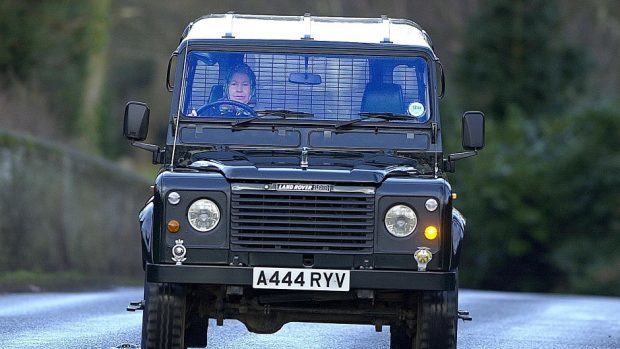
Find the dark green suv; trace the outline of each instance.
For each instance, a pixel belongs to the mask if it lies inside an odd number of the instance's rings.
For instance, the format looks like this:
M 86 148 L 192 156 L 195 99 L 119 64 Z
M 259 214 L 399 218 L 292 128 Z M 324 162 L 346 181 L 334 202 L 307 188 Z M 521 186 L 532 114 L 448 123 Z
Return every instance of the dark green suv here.
M 272 333 L 291 321 L 364 324 L 390 327 L 391 348 L 456 348 L 457 318 L 466 316 L 458 311 L 458 268 L 465 221 L 452 205 L 456 196 L 444 175 L 454 170 L 456 160 L 475 155 L 484 145 L 484 116 L 479 112 L 466 112 L 463 117 L 463 153 L 444 154 L 438 101 L 443 89 L 443 71 L 426 32 L 412 21 L 386 18 L 335 18 L 306 16 L 260 16 L 225 14 L 202 17 L 188 26 L 169 64 L 168 85 L 172 95 L 166 146 L 141 143 L 147 136 L 149 109 L 144 103 L 130 102 L 126 107 L 124 132 L 134 145 L 152 152 L 154 163 L 163 164 L 154 184 L 154 195 L 140 214 L 146 298 L 136 306 L 144 308 L 142 348 L 169 348 L 206 347 L 209 318 L 222 325 L 224 319 L 239 319 L 251 332 Z

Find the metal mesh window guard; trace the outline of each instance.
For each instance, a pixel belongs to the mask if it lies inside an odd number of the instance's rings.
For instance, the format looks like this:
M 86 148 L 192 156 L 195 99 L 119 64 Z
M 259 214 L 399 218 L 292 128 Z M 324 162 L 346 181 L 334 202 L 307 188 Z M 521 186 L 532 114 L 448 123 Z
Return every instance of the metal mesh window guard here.
M 193 77 L 189 86 L 190 91 L 187 95 L 186 102 L 185 115 L 191 115 L 191 111 L 194 111 L 198 109 L 202 106 L 210 102 L 209 98 L 214 88 L 218 84 L 219 78 L 219 64 L 207 65 L 203 60 L 197 60 L 194 66 L 189 67 L 194 71 L 190 71 L 190 73 Z M 222 96 L 218 96 L 220 99 Z
M 357 56 L 332 56 L 285 54 L 245 53 L 227 53 L 189 52 L 186 74 L 186 86 L 184 106 L 184 115 L 197 116 L 196 110 L 209 103 L 223 99 L 227 73 L 232 67 L 240 63 L 246 63 L 256 75 L 255 110 L 272 109 L 283 109 L 314 114 L 315 120 L 349 120 L 359 118 L 358 114 L 362 109 L 363 103 L 371 103 L 375 100 L 385 101 L 393 97 L 400 105 L 397 109 L 407 113 L 410 104 L 415 102 L 423 107 L 425 115 L 428 109 L 427 74 L 426 61 L 420 57 L 379 59 L 375 57 Z M 309 74 L 320 77 L 320 82 L 302 83 L 292 81 L 291 74 Z M 390 91 L 382 91 L 380 86 L 391 85 Z M 417 122 L 425 122 L 418 117 Z M 370 96 L 371 92 L 380 95 Z M 380 105 L 376 111 L 382 111 Z M 373 90 L 372 85 L 379 87 Z

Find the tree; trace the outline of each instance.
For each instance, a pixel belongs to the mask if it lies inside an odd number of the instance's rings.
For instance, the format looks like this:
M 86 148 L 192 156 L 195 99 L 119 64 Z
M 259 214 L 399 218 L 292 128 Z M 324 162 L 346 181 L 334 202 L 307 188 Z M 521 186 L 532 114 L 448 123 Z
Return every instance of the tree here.
M 101 40 L 97 35 L 104 35 L 107 29 L 97 30 L 101 22 L 92 18 L 98 16 L 106 16 L 108 11 L 96 1 L 87 2 L 78 0 L 47 2 L 29 0 L 21 1 L 12 1 L 0 0 L 0 30 L 4 38 L 0 42 L 0 78 L 3 90 L 9 90 L 13 84 L 28 86 L 30 96 L 42 96 L 54 117 L 52 124 L 68 139 L 80 133 L 84 126 L 80 119 L 83 113 L 84 94 L 88 72 L 87 63 L 92 60 L 91 51 L 100 50 Z M 6 117 L 22 118 L 22 115 L 7 115 Z M 44 104 L 38 101 L 28 101 L 33 104 Z
M 465 45 L 460 62 L 458 78 L 464 94 L 464 100 L 471 107 L 482 108 L 495 118 L 504 118 L 510 105 L 515 105 L 529 114 L 547 112 L 552 115 L 565 109 L 566 102 L 575 96 L 581 85 L 584 67 L 584 61 L 575 50 L 560 35 L 560 23 L 556 1 L 542 0 L 486 0 L 479 7 L 480 11 L 471 21 L 465 40 Z
M 620 114 L 618 106 L 611 106 L 590 108 L 581 112 L 569 115 L 563 120 L 559 120 L 549 123 L 547 141 L 556 145 L 548 155 L 553 160 L 553 167 L 547 166 L 547 176 L 549 184 L 558 183 L 553 188 L 554 200 L 551 202 L 555 208 L 549 218 L 552 223 L 553 245 L 552 262 L 563 274 L 563 281 L 556 285 L 557 289 L 576 292 L 599 293 L 617 295 L 620 288 L 620 258 L 617 252 L 620 241 L 620 172 Z
M 487 115 L 487 147 L 478 159 L 461 164 L 454 185 L 462 194 L 458 205 L 468 217 L 468 247 L 464 252 L 464 283 L 470 286 L 499 289 L 538 291 L 562 290 L 576 292 L 611 293 L 620 276 L 612 271 L 620 263 L 611 251 L 618 242 L 618 179 L 611 173 L 618 173 L 620 164 L 617 155 L 608 149 L 618 149 L 617 136 L 620 132 L 619 115 L 614 109 L 586 108 L 568 110 L 567 105 L 579 105 L 576 93 L 587 76 L 585 65 L 587 51 L 578 52 L 558 34 L 560 29 L 555 1 L 534 0 L 530 1 L 485 0 L 470 23 L 458 73 L 464 103 L 485 111 Z

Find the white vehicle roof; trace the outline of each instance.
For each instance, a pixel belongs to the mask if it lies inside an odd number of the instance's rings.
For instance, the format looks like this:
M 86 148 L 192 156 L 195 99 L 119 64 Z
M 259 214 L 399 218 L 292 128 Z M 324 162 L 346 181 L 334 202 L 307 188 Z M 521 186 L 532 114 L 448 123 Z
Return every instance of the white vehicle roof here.
M 183 40 L 218 39 L 288 40 L 297 40 L 310 39 L 317 41 L 363 43 L 389 43 L 401 45 L 417 46 L 432 49 L 429 37 L 418 25 L 411 21 L 402 19 L 392 19 L 384 16 L 377 18 L 318 17 L 309 15 L 297 16 L 245 15 L 230 13 L 226 14 L 213 14 L 200 18 L 193 23 Z

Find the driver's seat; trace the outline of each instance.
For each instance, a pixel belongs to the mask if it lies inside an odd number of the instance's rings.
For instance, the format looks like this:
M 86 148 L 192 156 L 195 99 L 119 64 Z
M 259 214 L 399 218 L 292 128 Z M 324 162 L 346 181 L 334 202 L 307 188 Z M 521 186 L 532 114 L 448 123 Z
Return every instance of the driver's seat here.
M 208 101 L 208 104 L 215 102 L 223 98 L 224 90 L 224 89 L 222 85 L 214 85 L 211 89 Z

